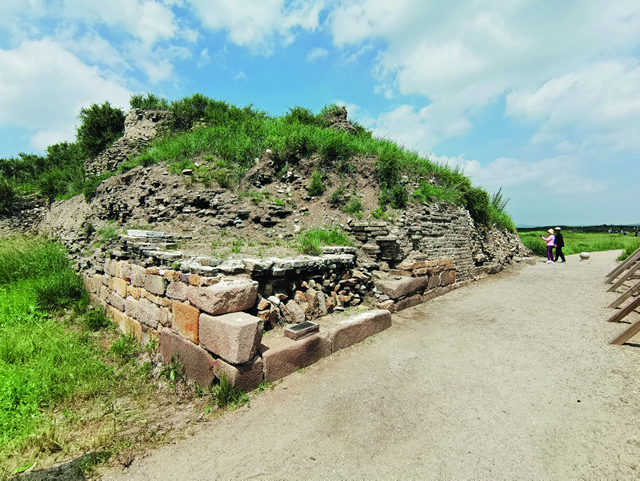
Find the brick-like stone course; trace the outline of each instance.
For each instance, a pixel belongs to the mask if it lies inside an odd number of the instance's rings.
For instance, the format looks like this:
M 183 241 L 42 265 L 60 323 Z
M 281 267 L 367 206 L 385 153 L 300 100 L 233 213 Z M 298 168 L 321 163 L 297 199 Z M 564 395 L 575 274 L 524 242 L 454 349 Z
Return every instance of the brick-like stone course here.
M 332 352 L 343 349 L 359 342 L 390 327 L 392 323 L 391 314 L 388 310 L 373 310 L 352 317 L 340 322 L 337 328 L 330 333 L 332 345 Z
M 242 364 L 250 361 L 256 354 L 262 338 L 264 320 L 243 312 L 212 316 L 205 314 L 200 314 L 200 327 L 199 337 L 201 345 L 208 350 L 223 358 L 231 364 Z
M 331 354 L 331 341 L 327 333 L 319 333 L 304 339 L 296 341 L 287 338 L 283 338 L 276 340 L 268 346 L 264 344 L 260 347 L 264 364 L 265 380 L 268 382 L 272 382 L 282 378 L 294 372 L 299 369 L 309 366 L 321 359 Z
M 185 370 L 188 380 L 195 381 L 202 386 L 208 387 L 215 378 L 214 371 L 214 359 L 208 352 L 197 345 L 172 332 L 169 328 L 164 328 L 160 334 L 159 350 L 161 355 L 166 363 L 170 363 L 173 355 L 177 355 L 179 359 L 184 365 Z

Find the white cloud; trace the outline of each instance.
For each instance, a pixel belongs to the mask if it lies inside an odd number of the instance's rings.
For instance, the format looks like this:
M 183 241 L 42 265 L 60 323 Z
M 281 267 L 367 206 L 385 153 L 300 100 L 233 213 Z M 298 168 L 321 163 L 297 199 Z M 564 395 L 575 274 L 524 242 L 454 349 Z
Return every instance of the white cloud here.
M 373 66 L 373 72 L 380 82 L 376 92 L 391 98 L 397 95 L 421 95 L 431 100 L 430 110 L 414 113 L 420 118 L 423 134 L 415 137 L 436 138 L 431 132 L 458 134 L 473 115 L 497 98 L 510 92 L 530 92 L 551 79 L 561 79 L 573 72 L 582 72 L 594 63 L 615 55 L 624 58 L 640 43 L 640 3 L 634 0 L 604 3 L 598 0 L 559 3 L 551 0 L 498 0 L 491 2 L 468 0 L 445 2 L 418 0 L 398 0 L 392 3 L 385 0 L 356 0 L 344 2 L 329 15 L 335 45 L 342 47 L 357 46 L 379 39 L 387 44 L 379 54 Z M 554 109 L 555 115 L 576 118 L 583 113 L 572 104 L 563 103 L 558 109 Z M 615 91 L 629 87 L 634 77 L 627 71 L 628 81 L 609 76 L 610 85 Z M 597 128 L 610 121 L 609 112 L 603 112 L 604 116 Z M 626 94 L 613 94 L 618 98 L 626 98 Z
M 517 192 L 523 196 L 525 191 L 534 196 L 540 194 L 584 195 L 597 193 L 606 190 L 606 185 L 600 181 L 589 177 L 584 171 L 584 166 L 578 157 L 565 155 L 529 162 L 511 158 L 498 158 L 483 167 L 478 160 L 466 160 L 464 155 L 451 158 L 444 156 L 439 157 L 431 155 L 429 159 L 441 164 L 462 169 L 471 179 L 474 184 L 479 185 L 491 192 L 495 192 L 502 187 L 504 193 Z
M 31 141 L 34 147 L 40 149 L 54 142 L 73 139 L 77 122 L 76 117 L 81 107 L 86 107 L 93 103 L 101 103 L 108 99 L 115 106 L 126 108 L 131 93 L 119 80 L 95 67 L 87 66 L 60 44 L 48 39 L 25 42 L 14 50 L 0 50 L 0 124 L 15 125 L 36 131 Z
M 433 146 L 445 138 L 462 135 L 470 129 L 471 123 L 464 117 L 454 115 L 442 109 L 440 105 L 432 104 L 417 111 L 410 105 L 403 105 L 390 112 L 384 113 L 379 115 L 376 122 L 375 135 L 379 137 L 390 138 L 409 149 L 427 152 L 431 150 Z
M 233 80 L 237 82 L 242 81 L 247 81 L 248 79 L 246 74 L 242 71 L 240 71 L 240 72 L 235 75 L 234 74 Z
M 309 52 L 307 56 L 307 60 L 308 62 L 312 62 L 320 58 L 326 57 L 329 53 L 326 49 L 318 47 L 313 49 Z
M 294 30 L 299 29 L 313 31 L 319 26 L 319 14 L 323 6 L 323 0 L 306 1 L 296 0 L 288 2 L 284 0 L 248 0 L 241 2 L 233 0 L 187 0 L 192 7 L 204 26 L 214 31 L 227 31 L 230 40 L 237 45 L 246 47 L 259 54 L 270 55 L 278 38 L 285 46 L 295 39 Z
M 543 121 L 543 125 L 533 139 L 540 142 L 555 139 L 559 131 L 566 127 L 582 129 L 597 134 L 589 136 L 585 143 L 611 144 L 620 150 L 632 149 L 640 151 L 640 146 L 635 141 L 629 142 L 630 135 L 637 140 L 637 134 L 640 129 L 640 63 L 636 60 L 600 62 L 548 81 L 538 88 L 516 90 L 507 95 L 506 114 L 529 121 Z

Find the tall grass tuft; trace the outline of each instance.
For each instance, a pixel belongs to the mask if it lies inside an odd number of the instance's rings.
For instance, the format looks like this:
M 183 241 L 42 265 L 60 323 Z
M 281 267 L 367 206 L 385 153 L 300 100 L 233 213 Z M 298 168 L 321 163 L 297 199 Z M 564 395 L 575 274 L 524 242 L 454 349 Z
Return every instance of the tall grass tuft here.
M 322 252 L 322 246 L 327 245 L 333 245 L 354 246 L 353 241 L 345 232 L 335 226 L 334 228 L 312 228 L 304 231 L 298 235 L 298 242 L 300 251 L 309 255 L 320 255 Z

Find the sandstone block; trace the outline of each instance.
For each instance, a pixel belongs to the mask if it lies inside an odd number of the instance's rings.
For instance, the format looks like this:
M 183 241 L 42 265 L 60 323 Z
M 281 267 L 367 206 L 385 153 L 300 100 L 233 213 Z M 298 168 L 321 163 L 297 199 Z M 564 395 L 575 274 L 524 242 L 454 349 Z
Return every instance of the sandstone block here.
M 139 300 L 141 296 L 141 289 L 139 288 L 133 287 L 132 285 L 128 285 L 130 286 L 127 286 L 127 296 L 130 296 L 137 300 Z
M 184 366 L 188 381 L 194 381 L 203 386 L 210 386 L 215 376 L 213 371 L 214 363 L 213 357 L 205 350 L 189 341 L 174 333 L 169 328 L 163 328 L 160 335 L 159 351 L 165 362 L 170 363 L 173 355 L 177 356 Z
M 440 275 L 441 279 L 441 286 L 447 286 L 455 283 L 456 279 L 456 274 L 455 270 L 446 270 Z
M 159 275 L 160 273 L 160 269 L 156 267 L 150 267 L 145 269 L 145 273 L 148 275 Z
M 122 297 L 125 298 L 127 295 L 127 286 L 130 283 L 120 278 L 115 277 L 113 280 L 112 285 L 113 285 L 112 289 L 116 292 Z
M 317 291 L 316 294 L 317 299 L 318 303 L 318 315 L 319 317 L 326 316 L 328 313 L 325 297 L 325 294 L 321 291 Z
M 242 312 L 212 316 L 201 314 L 199 321 L 199 338 L 201 346 L 233 364 L 242 364 L 250 361 L 256 354 L 262 338 L 264 321 L 259 318 Z
M 221 282 L 212 286 L 206 287 L 190 287 L 187 293 L 187 297 L 192 305 L 209 314 L 216 315 L 241 311 L 248 309 L 254 306 L 257 295 L 258 287 L 258 282 L 243 279 L 227 282 Z
M 121 331 L 126 334 L 126 324 L 125 324 L 127 317 L 124 313 L 117 309 L 111 306 L 106 306 L 105 310 L 105 314 L 107 318 L 117 325 L 118 325 Z
M 378 309 L 389 310 L 387 311 L 394 312 L 394 307 L 395 301 L 389 299 L 385 301 L 381 302 L 375 304 Z
M 117 261 L 114 259 L 107 259 L 105 262 L 105 273 L 109 275 L 110 276 L 115 276 L 116 274 Z
M 185 283 L 179 282 L 171 282 L 168 286 L 166 290 L 166 296 L 172 299 L 183 301 L 187 301 L 187 295 L 188 287 Z
M 334 298 L 332 297 L 327 296 L 325 299 L 325 304 L 328 315 L 332 313 L 334 309 L 336 304 Z M 331 293 L 334 294 L 336 293 Z
M 289 315 L 287 320 L 292 323 L 297 324 L 305 321 L 306 318 L 305 313 L 301 307 L 293 300 L 289 300 L 285 305 L 284 302 L 281 306 L 285 315 L 288 314 Z
M 163 327 L 166 326 L 172 326 L 173 324 L 174 317 L 172 308 L 162 307 L 160 307 L 160 323 Z
M 405 277 L 399 280 L 393 279 L 389 279 L 377 280 L 375 283 L 376 288 L 393 299 L 397 299 L 414 293 L 426 289 L 428 285 L 428 278 L 424 277 Z
M 199 321 L 200 311 L 192 306 L 175 301 L 173 303 L 173 317 L 172 328 L 182 336 L 197 344 L 199 343 L 198 333 L 199 329 Z
M 272 382 L 278 380 L 294 372 L 299 369 L 306 367 L 331 354 L 331 341 L 326 333 L 319 333 L 304 339 L 296 341 L 286 338 L 275 338 L 269 341 L 268 345 L 262 344 L 261 348 L 265 374 L 265 381 Z
M 304 313 L 307 319 L 312 319 L 312 310 L 303 291 L 296 291 L 293 299 L 295 302 L 301 309 Z
M 109 288 L 103 285 L 102 285 L 100 289 L 100 297 L 103 301 L 108 302 L 110 298 L 111 292 Z
M 244 392 L 247 392 L 257 388 L 264 378 L 263 365 L 263 361 L 259 356 L 255 356 L 251 361 L 245 364 L 235 366 L 228 363 L 221 359 L 215 359 L 213 368 L 215 376 L 220 379 L 224 376 L 231 385 Z
M 310 288 L 305 292 L 305 296 L 310 309 L 304 313 L 307 315 L 307 319 L 312 319 L 310 320 L 316 319 L 319 315 L 319 305 L 318 292 L 314 289 Z
M 151 293 L 144 289 L 141 289 L 141 297 L 159 306 L 163 305 L 166 298 L 158 296 L 155 295 Z
M 160 296 L 164 295 L 166 290 L 167 282 L 165 278 L 158 275 L 151 275 L 147 274 L 145 281 L 145 288 L 147 291 Z
M 128 316 L 133 318 L 146 325 L 155 329 L 157 326 L 160 319 L 160 308 L 156 305 L 143 298 L 138 301 L 131 297 L 126 298 L 126 307 L 125 312 Z
M 270 307 L 270 304 L 268 300 L 263 298 L 262 298 L 258 304 L 257 309 L 260 310 L 264 310 Z
M 109 299 L 109 304 L 117 309 L 121 311 L 125 311 L 125 301 L 117 292 L 113 291 L 110 296 Z
M 433 289 L 439 287 L 441 282 L 440 275 L 438 274 L 433 274 L 429 276 L 429 278 L 428 285 L 429 289 Z
M 202 276 L 197 275 L 195 274 L 191 274 L 189 277 L 189 285 L 194 286 L 199 286 L 202 279 Z
M 142 328 L 141 324 L 137 321 L 126 316 L 124 321 L 125 327 L 124 331 L 125 335 L 136 338 L 140 342 L 142 343 Z
M 418 294 L 413 296 L 412 296 L 397 302 L 396 301 L 395 308 L 395 312 L 398 312 L 404 309 L 418 305 L 424 302 L 424 296 Z
M 386 310 L 372 310 L 352 317 L 340 322 L 340 323 L 330 334 L 330 338 L 332 342 L 332 351 L 334 352 L 360 342 L 369 337 L 391 327 L 391 313 Z
M 145 287 L 146 271 L 143 267 L 136 265 L 131 265 L 131 284 L 135 287 Z
M 180 281 L 180 273 L 172 270 L 165 270 L 164 275 L 165 279 L 170 282 L 176 282 Z
M 131 275 L 131 265 L 129 262 L 125 261 L 120 261 L 118 264 L 117 272 L 118 270 L 118 276 L 123 278 L 126 277 L 130 277 Z

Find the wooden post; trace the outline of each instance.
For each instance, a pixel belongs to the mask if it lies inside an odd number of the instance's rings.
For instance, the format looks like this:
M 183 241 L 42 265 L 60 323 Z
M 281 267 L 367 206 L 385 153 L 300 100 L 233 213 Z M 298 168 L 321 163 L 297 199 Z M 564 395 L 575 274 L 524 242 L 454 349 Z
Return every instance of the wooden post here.
M 621 285 L 628 279 L 632 277 L 635 272 L 639 269 L 640 269 L 640 262 L 638 262 L 625 273 L 615 284 L 608 289 L 608 292 L 614 291 L 616 289 Z
M 637 282 L 636 284 L 627 290 L 624 294 L 614 301 L 607 307 L 611 308 L 615 308 L 619 306 L 635 293 L 640 291 L 640 282 Z
M 610 344 L 621 345 L 623 344 L 640 331 L 640 321 L 637 321 L 620 335 L 616 338 L 610 342 Z
M 606 275 L 606 279 L 605 283 L 612 283 L 615 278 L 630 265 L 640 258 L 640 247 L 626 260 L 618 266 L 608 274 Z
M 631 312 L 635 309 L 640 306 L 640 296 L 630 303 L 625 307 L 619 311 L 618 311 L 608 319 L 608 322 L 618 322 L 628 315 Z

